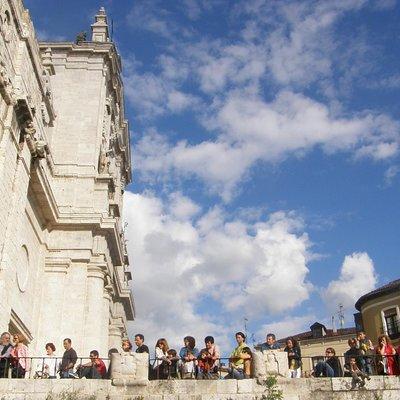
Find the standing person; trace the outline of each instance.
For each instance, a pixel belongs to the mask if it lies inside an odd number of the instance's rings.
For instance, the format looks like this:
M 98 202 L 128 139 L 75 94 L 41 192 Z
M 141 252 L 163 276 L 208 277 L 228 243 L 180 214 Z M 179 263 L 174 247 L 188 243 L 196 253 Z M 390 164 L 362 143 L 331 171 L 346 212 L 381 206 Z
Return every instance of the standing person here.
M 219 348 L 214 342 L 214 337 L 212 336 L 206 336 L 204 340 L 205 344 L 205 349 L 207 352 L 207 359 L 210 364 L 210 373 L 213 378 L 218 378 L 219 366 L 220 362 L 220 352 Z
M 137 348 L 135 352 L 138 353 L 148 353 L 149 355 L 149 350 L 148 346 L 144 344 L 144 336 L 141 334 L 136 334 L 134 338 L 135 343 L 137 347 Z
M 251 359 L 251 354 L 250 356 L 247 352 L 243 352 L 244 348 L 249 348 L 245 342 L 245 335 L 241 332 L 236 332 L 235 337 L 237 342 L 237 346 L 230 355 L 229 362 L 228 375 L 224 378 L 229 379 L 245 379 L 245 362 L 249 363 Z
M 288 359 L 290 374 L 290 378 L 301 378 L 301 367 L 302 363 L 301 358 L 301 351 L 300 347 L 297 342 L 294 338 L 288 338 L 286 341 L 286 346 L 283 350 L 288 353 Z
M 13 335 L 14 346 L 11 351 L 12 367 L 12 378 L 25 378 L 25 373 L 29 371 L 30 367 L 30 363 L 29 354 L 27 346 L 23 342 L 23 338 L 21 334 Z
M 8 378 L 8 373 L 10 365 L 10 357 L 11 351 L 13 347 L 11 343 L 11 336 L 9 332 L 3 332 L 0 338 L 0 378 Z
M 189 335 L 184 338 L 184 347 L 182 347 L 179 353 L 179 356 L 181 360 L 181 374 L 182 378 L 191 377 L 195 374 L 196 362 L 199 352 L 195 345 L 195 339 Z
M 57 371 L 57 359 L 54 353 L 56 349 L 53 343 L 47 343 L 45 346 L 46 355 L 43 359 L 39 360 L 38 367 L 35 375 L 42 378 L 47 377 L 45 378 L 55 379 Z
M 77 366 L 77 373 L 80 378 L 84 377 L 88 379 L 104 379 L 106 375 L 107 370 L 105 365 L 103 361 L 99 356 L 99 352 L 96 350 L 92 350 L 89 355 L 90 359 L 88 363 Z
M 357 343 L 356 348 L 360 350 L 361 357 L 360 359 L 363 372 L 370 375 L 373 373 L 372 368 L 372 361 L 373 361 L 371 356 L 374 352 L 374 347 L 370 339 L 367 338 L 365 332 L 361 331 L 357 333 L 357 339 L 356 337 Z
M 270 350 L 279 350 L 281 349 L 281 345 L 277 342 L 276 343 L 276 338 L 275 334 L 271 333 L 268 333 L 266 337 L 266 342 L 261 344 L 260 349 L 261 351 Z
M 340 361 L 336 355 L 335 351 L 332 347 L 328 347 L 325 352 L 326 357 L 325 361 L 318 362 L 314 369 L 314 377 L 339 377 L 343 376 L 343 373 Z
M 377 370 L 380 375 L 397 375 L 397 367 L 395 357 L 396 353 L 395 349 L 392 344 L 389 337 L 384 334 L 378 337 L 378 345 L 375 350 L 380 359 L 377 365 Z
M 153 379 L 167 379 L 169 367 L 172 363 L 168 357 L 168 353 L 169 347 L 167 342 L 165 338 L 161 338 L 157 340 L 155 350 L 155 361 L 153 365 Z
M 76 351 L 72 347 L 72 343 L 70 338 L 65 338 L 63 342 L 64 349 L 65 349 L 60 366 L 60 378 L 78 378 L 78 374 L 74 373 L 73 369 L 78 359 Z

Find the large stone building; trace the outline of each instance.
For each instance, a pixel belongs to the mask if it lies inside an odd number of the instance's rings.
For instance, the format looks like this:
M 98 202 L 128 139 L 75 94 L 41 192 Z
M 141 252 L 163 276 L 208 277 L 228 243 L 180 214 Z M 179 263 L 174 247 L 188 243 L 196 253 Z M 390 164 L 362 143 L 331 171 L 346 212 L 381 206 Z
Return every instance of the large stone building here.
M 359 312 L 355 317 L 356 322 L 360 330 L 365 330 L 366 334 L 372 341 L 377 346 L 379 335 L 384 334 L 388 335 L 396 347 L 400 344 L 400 279 L 397 279 L 364 295 L 356 302 L 355 307 Z
M 106 13 L 102 8 L 95 17 L 90 38 L 81 37 L 78 43 L 38 43 L 30 17 L 21 0 L 3 0 L 0 4 L 0 186 L 1 194 L 0 225 L 0 331 L 22 332 L 33 354 L 42 354 L 46 341 L 54 342 L 60 351 L 62 339 L 69 336 L 79 354 L 85 355 L 95 347 L 104 356 L 109 348 L 118 346 L 126 331 L 127 321 L 134 318 L 134 304 L 129 286 L 130 274 L 121 218 L 122 197 L 125 187 L 131 180 L 130 150 L 128 125 L 124 115 L 124 101 L 120 58 L 109 36 Z

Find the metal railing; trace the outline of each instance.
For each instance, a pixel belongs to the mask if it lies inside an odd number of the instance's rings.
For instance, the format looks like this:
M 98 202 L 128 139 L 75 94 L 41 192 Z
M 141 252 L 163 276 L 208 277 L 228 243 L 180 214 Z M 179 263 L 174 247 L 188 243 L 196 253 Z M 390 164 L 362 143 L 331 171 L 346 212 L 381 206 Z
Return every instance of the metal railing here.
M 73 367 L 68 370 L 62 368 L 63 362 L 63 357 L 53 357 L 44 356 L 38 357 L 0 358 L 0 378 L 31 378 L 40 379 L 73 378 L 78 379 L 84 377 L 90 379 L 109 379 L 109 372 L 110 358 L 98 358 L 104 362 L 106 372 L 102 377 L 90 357 L 78 357 Z M 149 358 L 149 379 L 224 379 L 228 378 L 239 379 L 247 378 L 242 369 L 237 369 L 239 374 L 233 374 L 230 365 L 230 358 L 224 357 L 215 360 L 213 364 L 204 369 L 200 368 L 197 359 L 187 364 L 177 357 L 173 359 L 161 358 L 163 359 Z M 400 355 L 384 355 L 371 354 L 350 356 L 340 355 L 336 356 L 340 364 L 340 376 L 351 376 L 351 373 L 347 367 L 351 358 L 354 358 L 359 369 L 369 375 L 386 375 L 395 373 L 400 374 Z M 327 362 L 327 357 L 320 355 L 314 356 L 303 356 L 298 359 L 299 363 L 291 364 L 288 357 L 288 367 L 297 366 L 297 372 L 301 371 L 301 375 L 295 376 L 315 376 L 315 368 L 319 362 Z M 326 374 L 326 370 L 321 376 L 334 377 Z M 191 363 L 191 369 L 186 367 Z M 310 375 L 313 370 L 314 375 Z
M 57 357 L 44 356 L 40 357 L 9 357 L 0 359 L 0 378 L 15 378 L 19 379 L 28 378 L 40 379 L 73 378 L 80 378 L 84 377 L 90 379 L 107 379 L 109 360 L 108 358 L 98 358 L 105 364 L 105 374 L 101 375 L 93 363 L 91 357 L 78 357 L 75 362 L 71 361 L 74 367 L 69 369 L 63 368 L 65 364 L 62 357 Z

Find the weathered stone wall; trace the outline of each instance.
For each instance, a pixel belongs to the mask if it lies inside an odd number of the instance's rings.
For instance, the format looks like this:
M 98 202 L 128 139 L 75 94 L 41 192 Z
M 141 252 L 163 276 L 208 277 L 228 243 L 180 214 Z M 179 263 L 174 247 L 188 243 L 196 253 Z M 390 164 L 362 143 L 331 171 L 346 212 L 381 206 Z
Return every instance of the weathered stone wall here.
M 0 392 L 2 400 L 66 400 L 70 399 L 95 400 L 263 400 L 263 396 L 268 394 L 265 390 L 265 386 L 259 384 L 254 380 L 244 380 L 240 381 L 232 380 L 201 381 L 189 380 L 151 381 L 147 383 L 130 381 L 122 382 L 87 380 L 14 380 L 0 379 Z M 278 388 L 283 391 L 283 400 L 400 400 L 400 377 L 373 377 L 368 383 L 366 389 L 350 390 L 351 378 L 290 379 L 278 378 Z
M 20 332 L 28 345 L 31 355 L 43 355 L 45 342 L 54 342 L 59 352 L 63 338 L 70 337 L 79 355 L 87 356 L 90 350 L 97 349 L 102 357 L 106 357 L 109 349 L 120 345 L 121 337 L 126 335 L 127 320 L 133 319 L 134 309 L 128 282 L 130 278 L 129 263 L 121 222 L 123 191 L 131 179 L 128 123 L 125 119 L 120 58 L 113 43 L 109 40 L 105 12 L 102 8 L 95 17 L 96 40 L 79 43 L 38 43 L 31 19 L 21 0 L 2 0 L 0 4 L 0 195 L 2 200 L 0 211 L 0 331 Z

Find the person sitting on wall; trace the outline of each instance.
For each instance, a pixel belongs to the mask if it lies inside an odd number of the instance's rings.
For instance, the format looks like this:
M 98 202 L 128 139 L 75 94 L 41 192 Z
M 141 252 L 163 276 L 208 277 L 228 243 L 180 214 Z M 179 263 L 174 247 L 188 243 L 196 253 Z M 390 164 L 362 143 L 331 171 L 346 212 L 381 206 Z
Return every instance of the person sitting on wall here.
M 69 378 L 78 378 L 78 376 L 73 370 L 78 358 L 76 351 L 72 347 L 72 343 L 70 338 L 64 338 L 63 345 L 65 349 L 60 366 L 60 376 L 62 379 Z
M 251 354 L 248 354 L 248 352 L 244 352 L 244 348 L 249 348 L 245 342 L 245 335 L 241 332 L 237 332 L 235 335 L 236 340 L 238 345 L 237 346 L 230 355 L 229 362 L 228 374 L 225 379 L 246 379 L 245 372 L 245 363 L 251 363 Z
M 0 338 L 0 378 L 8 378 L 8 374 L 10 366 L 10 355 L 13 348 L 12 344 L 11 343 L 11 334 L 8 332 L 3 332 Z
M 344 376 L 346 377 L 350 377 L 351 375 L 349 366 L 350 358 L 354 357 L 357 363 L 359 369 L 362 370 L 361 353 L 360 349 L 357 348 L 357 342 L 356 338 L 351 338 L 348 340 L 348 344 L 350 348 L 344 353 L 344 363 L 345 371 Z
M 318 362 L 314 369 L 314 377 L 339 377 L 343 376 L 343 373 L 340 361 L 336 355 L 335 351 L 332 347 L 328 347 L 325 352 L 326 357 L 325 361 Z
M 261 344 L 259 348 L 261 350 L 259 351 L 272 350 L 280 350 L 281 348 L 281 344 L 276 341 L 276 337 L 275 334 L 271 333 L 268 333 L 266 337 L 266 342 Z
M 107 371 L 106 367 L 103 361 L 99 356 L 99 352 L 96 350 L 92 350 L 89 355 L 90 359 L 89 363 L 79 365 L 77 368 L 77 373 L 80 378 L 84 377 L 88 379 L 104 379 L 106 375 Z
M 198 366 L 198 370 L 197 379 L 214 379 L 219 376 L 218 375 L 216 376 L 213 370 L 214 361 L 210 355 L 207 348 L 205 348 L 201 350 L 197 360 Z
M 139 333 L 135 335 L 134 340 L 137 347 L 138 348 L 134 351 L 137 353 L 145 353 L 149 354 L 149 350 L 148 346 L 144 344 L 144 335 L 143 335 Z
M 353 356 L 350 356 L 346 365 L 345 363 L 345 369 L 348 374 L 352 377 L 352 381 L 351 388 L 354 389 L 358 386 L 360 388 L 365 386 L 365 379 L 369 380 L 371 379 L 368 374 L 367 374 L 360 370 L 357 362 L 357 358 Z
M 168 374 L 168 379 L 173 378 L 179 379 L 180 378 L 179 365 L 180 358 L 175 349 L 169 349 L 167 352 L 167 356 L 168 360 L 172 363 L 169 365 Z

